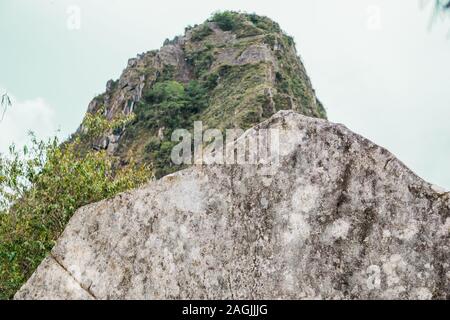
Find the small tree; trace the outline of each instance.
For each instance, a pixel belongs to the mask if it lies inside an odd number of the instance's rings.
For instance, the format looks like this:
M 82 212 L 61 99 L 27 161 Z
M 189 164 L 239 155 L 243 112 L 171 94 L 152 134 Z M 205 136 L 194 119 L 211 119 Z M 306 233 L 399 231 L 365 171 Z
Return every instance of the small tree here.
M 105 150 L 80 152 L 85 139 L 96 137 L 102 132 L 110 130 L 121 121 L 117 120 L 107 124 L 100 115 L 91 115 L 84 123 L 83 134 L 75 136 L 72 140 L 61 144 L 56 137 L 42 142 L 32 136 L 31 144 L 20 151 L 12 145 L 7 156 L 0 156 L 0 299 L 9 299 L 30 276 L 51 249 L 75 211 L 82 206 L 107 198 L 140 185 L 149 180 L 151 173 L 148 167 L 131 164 L 126 167 L 117 166 L 114 159 Z
M 450 10 L 450 0 L 436 0 L 436 5 L 442 10 Z
M 434 21 L 439 14 L 446 13 L 450 12 L 450 0 L 434 0 L 434 5 L 433 16 L 432 21 Z
M 2 122 L 5 114 L 7 110 L 12 104 L 10 98 L 7 93 L 6 93 L 2 95 L 1 100 L 1 106 L 3 109 L 2 114 L 0 120 L 0 122 Z
M 225 11 L 221 12 L 218 12 L 214 13 L 210 19 L 210 21 L 215 22 L 216 22 L 219 27 L 224 31 L 230 31 L 236 29 L 239 25 L 241 23 L 239 14 L 238 12 L 230 11 Z

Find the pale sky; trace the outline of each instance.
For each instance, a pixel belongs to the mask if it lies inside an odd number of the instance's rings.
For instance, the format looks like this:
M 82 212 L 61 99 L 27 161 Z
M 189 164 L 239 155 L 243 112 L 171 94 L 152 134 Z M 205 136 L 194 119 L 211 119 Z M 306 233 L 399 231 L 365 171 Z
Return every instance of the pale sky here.
M 183 33 L 185 26 L 203 22 L 214 11 L 228 9 L 239 10 L 266 15 L 277 21 L 286 32 L 295 38 L 297 47 L 319 97 L 326 107 L 330 121 L 342 123 L 354 131 L 387 148 L 425 180 L 450 189 L 450 38 L 450 20 L 440 21 L 430 30 L 430 10 L 421 9 L 419 0 L 296 0 L 278 1 L 212 0 L 205 1 L 93 0 L 0 0 L 0 94 L 6 91 L 13 97 L 14 104 L 0 124 L 0 152 L 4 152 L 11 142 L 25 143 L 27 130 L 33 130 L 41 137 L 52 135 L 60 128 L 63 137 L 74 131 L 79 124 L 90 100 L 104 90 L 107 80 L 118 78 L 128 59 L 142 52 L 159 48 L 164 40 Z M 80 10 L 80 29 L 69 19 L 76 10 Z

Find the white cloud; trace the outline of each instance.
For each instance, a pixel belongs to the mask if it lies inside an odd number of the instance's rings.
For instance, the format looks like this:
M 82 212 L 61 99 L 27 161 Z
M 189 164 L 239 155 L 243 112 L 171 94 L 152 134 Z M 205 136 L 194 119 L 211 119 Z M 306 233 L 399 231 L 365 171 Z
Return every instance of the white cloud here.
M 29 100 L 20 101 L 10 94 L 12 105 L 7 109 L 2 122 L 0 122 L 0 153 L 6 152 L 11 144 L 13 143 L 20 147 L 29 142 L 29 131 L 33 131 L 39 139 L 43 139 L 55 135 L 57 130 L 54 124 L 54 110 L 44 99 L 39 97 Z M 0 90 L 2 95 L 5 91 Z M 3 112 L 3 105 L 0 111 Z

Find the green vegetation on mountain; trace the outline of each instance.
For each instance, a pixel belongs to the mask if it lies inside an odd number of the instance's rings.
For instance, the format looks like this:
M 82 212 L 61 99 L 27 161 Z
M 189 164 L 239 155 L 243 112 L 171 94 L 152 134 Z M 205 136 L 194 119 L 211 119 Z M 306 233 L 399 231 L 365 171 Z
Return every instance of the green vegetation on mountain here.
M 95 138 L 102 133 L 118 125 L 122 125 L 121 121 L 105 123 L 104 118 L 97 115 L 91 115 L 86 118 L 83 134 L 75 138 L 69 143 L 61 143 L 55 138 L 45 141 L 39 141 L 33 138 L 31 145 L 19 151 L 12 145 L 9 155 L 0 158 L 0 299 L 9 299 L 30 276 L 51 249 L 76 209 L 87 204 L 111 197 L 119 193 L 139 186 L 150 178 L 150 170 L 144 166 L 131 165 L 117 169 L 113 158 L 104 151 L 97 152 L 92 150 L 82 154 L 80 150 L 81 142 Z
M 183 84 L 173 80 L 166 80 L 157 83 L 144 93 L 144 100 L 135 108 L 135 121 L 128 126 L 128 130 L 121 143 L 121 148 L 128 150 L 130 145 L 134 144 L 137 148 L 141 148 L 139 153 L 144 157 L 136 159 L 142 163 L 151 163 L 156 177 L 160 177 L 178 170 L 183 167 L 173 165 L 170 160 L 171 149 L 176 143 L 170 141 L 172 131 L 178 128 L 190 128 L 193 122 L 198 119 L 200 112 L 208 106 L 207 89 L 204 82 L 200 82 L 193 80 L 186 84 Z M 140 137 L 145 136 L 148 134 L 149 138 L 141 143 Z M 163 138 L 158 138 L 157 131 Z

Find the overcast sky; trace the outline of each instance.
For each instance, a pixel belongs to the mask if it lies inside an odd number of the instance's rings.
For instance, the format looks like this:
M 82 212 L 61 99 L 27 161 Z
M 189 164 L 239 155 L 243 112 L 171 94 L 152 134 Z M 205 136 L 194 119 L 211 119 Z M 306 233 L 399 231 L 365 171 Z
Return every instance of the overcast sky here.
M 283 0 L 259 1 L 210 0 L 206 1 L 92 0 L 0 0 L 0 93 L 6 91 L 14 98 L 14 104 L 0 124 L 0 152 L 5 151 L 10 142 L 21 144 L 25 141 L 27 131 L 32 130 L 42 137 L 54 134 L 58 128 L 63 137 L 74 131 L 80 122 L 92 97 L 104 91 L 106 80 L 118 78 L 128 59 L 141 52 L 159 48 L 164 40 L 183 33 L 185 26 L 203 22 L 214 11 L 228 9 L 241 10 L 266 15 L 279 22 L 283 29 L 295 38 L 298 51 L 305 64 L 319 98 L 324 102 L 330 121 L 342 123 L 354 131 L 387 148 L 422 177 L 450 190 L 450 35 L 450 20 L 439 22 L 429 31 L 430 10 L 420 8 L 420 0 Z M 79 25 L 72 19 L 79 9 L 81 19 Z

